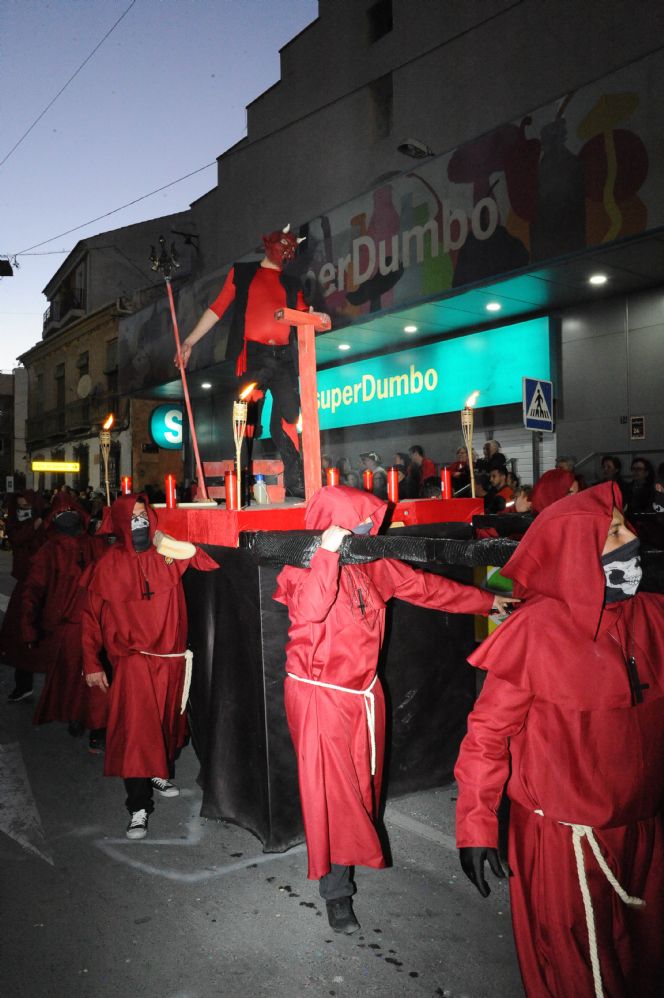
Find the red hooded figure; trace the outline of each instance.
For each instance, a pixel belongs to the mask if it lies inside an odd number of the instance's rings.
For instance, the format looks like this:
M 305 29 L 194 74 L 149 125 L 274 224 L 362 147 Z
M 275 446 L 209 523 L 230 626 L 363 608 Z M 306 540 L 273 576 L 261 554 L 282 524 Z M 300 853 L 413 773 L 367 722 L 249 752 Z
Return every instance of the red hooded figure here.
M 541 476 L 533 488 L 531 496 L 532 508 L 536 513 L 540 513 L 548 506 L 569 494 L 575 481 L 573 472 L 562 469 L 552 469 Z
M 664 764 L 664 597 L 635 591 L 640 576 L 634 536 L 623 523 L 621 491 L 609 482 L 553 503 L 538 516 L 502 572 L 517 583 L 527 602 L 472 654 L 470 663 L 488 671 L 485 685 L 470 717 L 455 772 L 458 783 L 457 840 L 464 869 L 484 896 L 489 892 L 481 872 L 467 870 L 463 859 L 482 852 L 494 867 L 498 835 L 497 809 L 505 783 L 511 803 L 509 841 L 510 889 L 515 940 L 526 993 L 534 998 L 606 995 L 615 998 L 661 995 L 664 978 L 662 930 L 664 923 Z
M 9 700 L 28 699 L 32 694 L 32 673 L 45 671 L 46 664 L 26 646 L 21 637 L 20 628 L 20 616 L 23 599 L 23 586 L 31 558 L 44 542 L 45 534 L 42 519 L 44 504 L 43 499 L 31 489 L 9 496 L 6 532 L 12 548 L 12 575 L 17 580 L 8 605 L 0 632 L 0 655 L 5 662 L 15 667 L 17 687 Z
M 88 570 L 81 583 L 88 590 L 82 632 L 84 670 L 89 680 L 100 678 L 103 668 L 99 657 L 103 647 L 112 667 L 112 681 L 108 689 L 108 715 L 104 775 L 117 777 L 167 780 L 177 750 L 183 743 L 186 730 L 185 699 L 187 632 L 187 614 L 181 577 L 189 565 L 204 571 L 217 569 L 217 563 L 200 549 L 191 557 L 175 560 L 158 553 L 152 542 L 156 526 L 156 515 L 144 494 L 120 496 L 111 506 L 111 522 L 117 540 L 101 561 Z M 145 507 L 138 516 L 134 516 L 137 502 Z
M 106 698 L 100 690 L 88 688 L 82 676 L 81 619 L 86 594 L 80 587 L 80 580 L 88 565 L 103 555 L 108 549 L 106 538 L 90 536 L 87 532 L 89 515 L 70 494 L 57 493 L 44 522 L 46 541 L 32 557 L 24 580 L 20 616 L 21 635 L 24 642 L 34 648 L 34 652 L 42 661 L 47 674 L 34 719 L 36 724 L 52 721 L 77 722 L 90 729 L 99 729 L 105 725 Z
M 285 708 L 298 763 L 299 784 L 308 854 L 308 877 L 322 879 L 334 868 L 361 865 L 383 868 L 385 862 L 375 823 L 380 794 L 384 752 L 385 714 L 383 691 L 376 675 L 377 661 L 384 635 L 386 602 L 393 597 L 425 607 L 451 612 L 488 614 L 495 598 L 490 594 L 385 558 L 368 564 L 339 566 L 339 554 L 321 546 L 312 557 L 310 568 L 285 567 L 279 575 L 274 598 L 288 607 L 290 625 L 286 656 Z M 307 503 L 305 523 L 308 529 L 323 530 L 335 525 L 348 531 L 378 533 L 388 505 L 367 492 L 343 486 L 330 486 L 320 489 Z

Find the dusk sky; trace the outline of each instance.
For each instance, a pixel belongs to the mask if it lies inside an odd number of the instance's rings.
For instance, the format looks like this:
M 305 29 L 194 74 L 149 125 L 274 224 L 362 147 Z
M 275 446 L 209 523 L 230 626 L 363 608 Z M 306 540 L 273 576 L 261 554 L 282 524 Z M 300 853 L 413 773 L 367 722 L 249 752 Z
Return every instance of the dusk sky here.
M 16 357 L 41 340 L 43 313 L 48 303 L 41 291 L 80 238 L 181 210 L 216 184 L 216 157 L 247 134 L 245 106 L 279 79 L 279 48 L 318 16 L 318 0 L 4 0 L 0 0 L 0 256 L 19 257 L 13 277 L 0 279 L 0 371 L 16 367 Z M 207 165 L 211 166 L 157 194 L 98 221 L 90 221 Z M 11 151 L 110 30 L 106 39 L 22 141 Z M 60 234 L 88 222 L 92 223 L 53 240 Z

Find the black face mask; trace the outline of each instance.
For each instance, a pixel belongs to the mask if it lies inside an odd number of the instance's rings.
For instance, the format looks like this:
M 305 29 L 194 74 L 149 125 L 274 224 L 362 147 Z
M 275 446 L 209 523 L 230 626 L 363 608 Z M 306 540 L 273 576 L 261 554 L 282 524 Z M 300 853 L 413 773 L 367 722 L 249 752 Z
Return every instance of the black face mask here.
M 139 553 L 147 550 L 150 546 L 150 530 L 149 521 L 146 516 L 141 515 L 132 518 L 131 525 L 131 529 L 132 543 L 135 551 Z
M 607 604 L 628 599 L 635 595 L 642 577 L 641 561 L 639 555 L 640 545 L 639 538 L 635 539 L 602 556 L 601 560 L 605 576 L 605 600 Z
M 69 536 L 78 536 L 82 531 L 82 523 L 79 514 L 72 510 L 68 510 L 56 515 L 54 519 L 54 524 L 57 531 Z

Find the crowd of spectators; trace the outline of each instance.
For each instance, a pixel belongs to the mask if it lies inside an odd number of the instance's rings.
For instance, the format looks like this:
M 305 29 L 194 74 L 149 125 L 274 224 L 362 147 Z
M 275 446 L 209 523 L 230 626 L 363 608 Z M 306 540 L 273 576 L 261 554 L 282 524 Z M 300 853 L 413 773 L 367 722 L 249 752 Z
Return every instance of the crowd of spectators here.
M 485 512 L 490 514 L 506 512 L 526 513 L 537 510 L 536 505 L 543 501 L 545 505 L 564 494 L 582 491 L 592 484 L 609 480 L 615 481 L 621 491 L 625 508 L 633 514 L 664 513 L 664 461 L 656 468 L 647 458 L 636 455 L 631 458 L 628 478 L 623 478 L 623 466 L 619 455 L 606 454 L 601 457 L 601 472 L 597 482 L 590 481 L 578 467 L 574 455 L 561 455 L 556 458 L 554 471 L 562 473 L 551 477 L 547 471 L 538 482 L 522 482 L 517 474 L 516 463 L 503 453 L 499 441 L 492 439 L 485 442 L 481 458 L 473 449 L 473 470 L 475 495 L 484 499 Z M 330 455 L 322 454 L 322 482 L 326 485 L 328 468 L 338 469 L 340 484 L 360 489 L 364 488 L 363 473 L 368 470 L 372 473 L 372 491 L 379 498 L 387 499 L 387 477 L 389 467 L 397 470 L 400 499 L 441 497 L 441 469 L 447 467 L 451 476 L 453 497 L 471 497 L 471 478 L 467 447 L 462 445 L 457 448 L 453 460 L 438 464 L 429 457 L 421 445 L 414 444 L 405 452 L 394 452 L 387 463 L 378 451 L 360 452 L 355 468 L 350 459 L 344 456 L 336 464 Z M 536 494 L 533 507 L 533 488 L 541 482 Z

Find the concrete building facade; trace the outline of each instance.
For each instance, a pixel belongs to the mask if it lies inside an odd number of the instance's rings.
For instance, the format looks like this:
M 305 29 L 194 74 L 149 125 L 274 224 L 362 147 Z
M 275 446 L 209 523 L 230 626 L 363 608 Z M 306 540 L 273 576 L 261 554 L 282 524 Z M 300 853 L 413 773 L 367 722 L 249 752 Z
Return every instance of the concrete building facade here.
M 93 236 L 78 243 L 44 290 L 50 302 L 44 316 L 43 340 L 21 357 L 29 390 L 25 442 L 28 468 L 32 460 L 62 460 L 79 462 L 80 472 L 66 475 L 43 473 L 33 482 L 37 488 L 51 488 L 64 482 L 82 490 L 89 485 L 104 491 L 105 476 L 99 448 L 99 429 L 108 415 L 114 414 L 109 471 L 110 489 L 119 490 L 121 476 L 135 474 L 135 487 L 158 483 L 166 472 L 182 476 L 181 452 L 165 452 L 154 468 L 137 457 L 152 446 L 147 428 L 146 403 L 121 395 L 118 384 L 118 344 L 120 318 L 150 305 L 166 295 L 162 277 L 151 272 L 150 259 L 151 247 L 159 254 L 159 237 L 163 235 L 168 246 L 177 243 L 183 277 L 191 273 L 191 260 L 196 250 L 183 234 L 193 231 L 188 211 Z M 154 469 L 156 478 L 148 477 Z
M 534 316 L 549 319 L 550 357 L 541 372 L 530 368 L 527 348 L 519 359 L 521 375 L 550 378 L 554 382 L 556 433 L 542 437 L 523 428 L 520 391 L 494 405 L 483 391 L 476 414 L 477 444 L 503 436 L 527 478 L 552 464 L 556 451 L 585 459 L 581 470 L 593 481 L 602 451 L 618 451 L 628 460 L 637 451 L 661 461 L 664 406 L 651 372 L 661 369 L 664 316 L 660 266 L 664 225 L 664 146 L 659 125 L 664 88 L 663 7 L 647 0 L 635 11 L 628 3 L 547 4 L 534 0 L 441 4 L 432 0 L 320 0 L 318 18 L 281 50 L 281 80 L 248 107 L 248 136 L 218 158 L 218 186 L 191 206 L 201 244 L 192 280 L 179 288 L 178 309 L 183 336 L 215 295 L 233 260 L 255 258 L 261 233 L 290 222 L 307 238 L 292 269 L 304 279 L 310 301 L 333 317 L 334 330 L 317 341 L 319 375 L 350 365 L 501 328 L 503 343 L 486 356 L 478 376 L 489 383 L 495 363 L 510 352 L 514 323 Z M 385 457 L 417 441 L 439 462 L 451 461 L 461 439 L 458 412 L 466 398 L 460 386 L 458 402 L 393 418 L 360 415 L 345 425 L 322 425 L 322 448 L 336 458 L 378 448 Z M 189 367 L 202 447 L 206 458 L 232 457 L 230 415 L 234 378 L 224 360 L 226 327 L 223 321 L 195 350 Z M 168 314 L 163 306 L 122 319 L 119 346 L 121 388 L 132 395 L 179 397 L 170 366 Z M 646 439 L 629 432 L 635 415 L 645 417 Z M 587 283 L 599 271 L 607 280 L 603 286 Z

